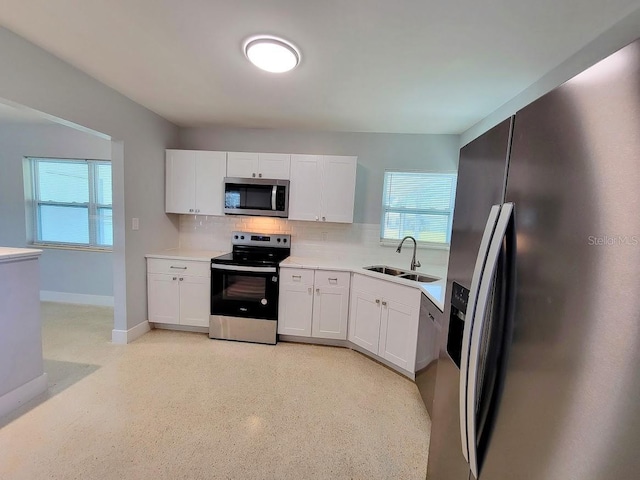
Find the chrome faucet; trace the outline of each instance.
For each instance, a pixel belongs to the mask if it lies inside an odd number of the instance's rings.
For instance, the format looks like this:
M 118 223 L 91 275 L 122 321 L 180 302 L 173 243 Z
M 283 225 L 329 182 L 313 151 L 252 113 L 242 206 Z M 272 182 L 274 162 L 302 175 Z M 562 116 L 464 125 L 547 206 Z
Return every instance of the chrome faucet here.
M 412 257 L 410 269 L 414 272 L 418 266 L 419 268 L 421 265 L 419 261 L 416 261 L 416 255 L 417 243 L 414 237 L 410 236 L 405 236 L 401 241 L 396 251 L 398 253 L 402 252 L 401 251 L 402 246 L 405 241 L 405 240 L 410 239 L 414 242 L 413 255 Z

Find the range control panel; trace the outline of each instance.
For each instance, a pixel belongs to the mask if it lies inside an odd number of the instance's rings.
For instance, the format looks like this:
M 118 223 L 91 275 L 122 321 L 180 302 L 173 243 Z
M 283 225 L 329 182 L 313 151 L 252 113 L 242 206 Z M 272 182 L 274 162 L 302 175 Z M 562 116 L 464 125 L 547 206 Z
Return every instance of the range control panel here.
M 273 247 L 290 248 L 291 239 L 291 235 L 283 234 L 267 234 L 236 231 L 232 233 L 232 245 L 258 246 L 269 247 Z

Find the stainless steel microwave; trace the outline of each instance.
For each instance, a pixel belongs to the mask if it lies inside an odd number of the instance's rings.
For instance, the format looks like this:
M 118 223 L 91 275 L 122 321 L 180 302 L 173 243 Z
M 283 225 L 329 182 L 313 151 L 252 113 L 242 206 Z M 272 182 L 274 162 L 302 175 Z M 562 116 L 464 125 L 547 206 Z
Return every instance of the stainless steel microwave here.
M 289 194 L 290 180 L 254 178 L 238 178 L 226 177 L 224 181 L 224 214 L 281 217 L 288 218 Z

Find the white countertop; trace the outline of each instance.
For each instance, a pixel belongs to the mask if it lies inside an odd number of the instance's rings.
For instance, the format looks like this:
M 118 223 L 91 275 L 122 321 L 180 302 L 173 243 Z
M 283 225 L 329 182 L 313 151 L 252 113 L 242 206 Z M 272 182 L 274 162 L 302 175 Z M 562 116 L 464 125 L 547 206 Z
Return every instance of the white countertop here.
M 439 310 L 444 311 L 444 299 L 446 284 L 446 270 L 443 266 L 426 265 L 418 269 L 418 273 L 427 275 L 439 278 L 440 280 L 433 282 L 423 283 L 384 274 L 367 270 L 363 267 L 377 265 L 383 265 L 403 270 L 410 270 L 405 266 L 393 265 L 372 260 L 369 261 L 363 260 L 311 258 L 290 256 L 279 264 L 282 268 L 325 269 L 343 271 L 347 271 L 370 276 L 376 278 L 420 289 Z
M 172 259 L 188 261 L 190 260 L 194 261 L 209 261 L 213 258 L 225 254 L 229 252 L 217 251 L 199 250 L 177 249 L 169 249 L 158 252 L 146 254 L 145 258 Z
M 42 250 L 38 249 L 21 248 L 5 247 L 0 247 L 0 261 L 18 258 L 29 257 L 36 257 L 42 254 Z

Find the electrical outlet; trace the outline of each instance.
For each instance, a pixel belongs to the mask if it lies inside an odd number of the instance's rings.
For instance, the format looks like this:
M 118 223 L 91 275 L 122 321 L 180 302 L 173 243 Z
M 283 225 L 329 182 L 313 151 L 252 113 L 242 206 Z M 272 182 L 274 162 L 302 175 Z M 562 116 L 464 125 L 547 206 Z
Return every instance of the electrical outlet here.
M 132 230 L 139 230 L 139 218 L 132 218 Z

